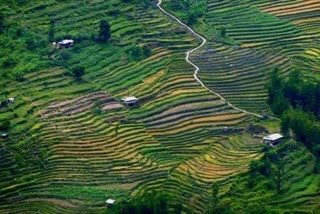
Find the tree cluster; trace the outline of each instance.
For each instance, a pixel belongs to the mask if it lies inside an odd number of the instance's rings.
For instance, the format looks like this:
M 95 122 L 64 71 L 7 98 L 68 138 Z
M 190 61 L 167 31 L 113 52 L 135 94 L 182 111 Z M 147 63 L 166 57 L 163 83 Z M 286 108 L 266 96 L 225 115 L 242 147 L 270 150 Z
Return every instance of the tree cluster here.
M 279 194 L 283 191 L 283 186 L 284 182 L 288 175 L 285 166 L 285 156 L 284 152 L 277 151 L 277 152 L 269 147 L 265 147 L 264 150 L 265 153 L 261 160 L 255 160 L 251 161 L 249 168 L 249 176 L 250 176 L 248 181 L 249 187 L 252 187 L 255 183 L 256 182 L 258 177 L 261 176 L 268 178 L 270 180 L 269 185 L 269 187 L 274 188 L 276 189 Z
M 0 131 L 4 131 L 5 132 L 9 130 L 10 126 L 10 122 L 7 118 L 6 120 L 0 121 Z
M 133 60 L 138 61 L 139 61 L 150 56 L 151 54 L 151 50 L 148 46 L 144 45 L 145 46 L 139 46 L 137 45 L 132 47 L 126 51 Z
M 4 15 L 0 13 L 0 34 L 4 32 L 6 30 L 6 26 L 5 19 Z
M 111 208 L 110 213 L 131 214 L 164 214 L 169 213 L 169 205 L 170 197 L 167 195 L 162 193 L 156 192 L 147 192 L 143 195 L 135 198 L 129 201 L 124 201 L 116 206 Z
M 111 36 L 110 29 L 110 27 L 109 23 L 105 20 L 101 20 L 100 23 L 100 27 L 98 41 L 105 43 L 108 42 Z
M 303 142 L 308 149 L 315 155 L 318 160 L 320 160 L 320 86 L 320 82 L 315 83 L 304 81 L 300 72 L 296 71 L 292 72 L 287 78 L 280 77 L 277 69 L 272 73 L 270 85 L 268 85 L 269 99 L 268 101 L 273 112 L 281 117 L 282 121 L 281 124 L 282 132 L 288 136 L 291 130 L 294 134 L 297 140 Z
M 198 18 L 204 15 L 206 15 L 205 14 L 207 10 L 207 5 L 206 1 L 202 0 L 186 0 L 182 1 L 176 0 L 174 0 L 170 3 L 172 8 L 174 8 L 174 10 L 183 11 L 187 11 L 187 20 L 188 25 L 192 25 L 196 23 Z

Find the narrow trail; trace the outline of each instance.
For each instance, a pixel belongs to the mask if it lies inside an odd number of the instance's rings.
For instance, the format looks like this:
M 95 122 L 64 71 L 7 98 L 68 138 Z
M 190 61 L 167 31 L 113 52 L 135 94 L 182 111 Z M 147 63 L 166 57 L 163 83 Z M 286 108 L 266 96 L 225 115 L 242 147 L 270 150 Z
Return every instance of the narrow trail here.
M 223 96 L 207 87 L 199 78 L 198 75 L 200 68 L 192 62 L 189 59 L 190 54 L 199 49 L 205 45 L 207 41 L 206 38 L 203 37 L 197 33 L 190 27 L 188 26 L 179 19 L 161 7 L 162 1 L 163 0 L 158 0 L 157 7 L 164 13 L 175 20 L 181 25 L 184 27 L 192 34 L 196 37 L 200 39 L 202 42 L 199 46 L 191 50 L 186 52 L 186 61 L 194 67 L 195 67 L 194 76 L 195 80 L 200 83 L 202 87 L 206 88 L 209 91 L 217 96 L 233 109 L 240 111 L 246 114 L 255 116 L 260 118 L 264 117 L 263 116 L 256 113 L 246 111 L 246 110 L 238 108 L 226 100 Z

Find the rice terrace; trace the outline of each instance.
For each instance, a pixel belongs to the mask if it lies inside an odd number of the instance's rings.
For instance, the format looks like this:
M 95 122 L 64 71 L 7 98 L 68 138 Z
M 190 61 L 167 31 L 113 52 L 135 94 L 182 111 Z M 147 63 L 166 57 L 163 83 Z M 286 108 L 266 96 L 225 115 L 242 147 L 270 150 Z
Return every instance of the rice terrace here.
M 269 213 L 320 213 L 320 0 L 77 0 L 31 0 L 0 0 L 0 213 L 117 213 L 128 214 L 203 213 L 207 214 L 244 213 L 260 214 Z

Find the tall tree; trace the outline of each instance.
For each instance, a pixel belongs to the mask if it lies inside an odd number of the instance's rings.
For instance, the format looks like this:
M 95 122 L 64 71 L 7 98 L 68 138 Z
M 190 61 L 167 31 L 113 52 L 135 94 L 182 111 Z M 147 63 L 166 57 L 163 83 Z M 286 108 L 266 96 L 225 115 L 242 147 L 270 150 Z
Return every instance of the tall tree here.
M 106 20 L 101 20 L 100 23 L 99 39 L 100 42 L 106 42 L 104 43 L 108 42 L 111 36 L 110 31 L 110 26 Z
M 48 41 L 50 42 L 54 42 L 55 29 L 54 22 L 54 21 L 50 21 L 50 25 L 48 33 Z
M 82 76 L 85 74 L 85 68 L 81 66 L 77 66 L 73 68 L 72 71 L 73 76 L 74 74 L 75 79 L 80 80 L 81 80 Z
M 281 162 L 277 164 L 273 171 L 273 179 L 276 185 L 277 192 L 280 193 L 283 191 L 283 184 L 287 177 L 287 170 L 285 168 L 284 163 Z
M 5 18 L 3 14 L 1 12 L 0 14 L 0 34 L 4 32 L 6 27 L 5 20 Z

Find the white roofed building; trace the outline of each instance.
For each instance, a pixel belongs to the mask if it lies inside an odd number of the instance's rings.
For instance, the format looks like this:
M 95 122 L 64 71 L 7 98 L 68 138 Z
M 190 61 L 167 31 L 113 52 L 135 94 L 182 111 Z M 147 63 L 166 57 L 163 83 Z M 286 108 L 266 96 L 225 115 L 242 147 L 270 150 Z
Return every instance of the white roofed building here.
M 127 104 L 128 105 L 135 105 L 138 100 L 136 97 L 132 96 L 133 97 L 125 97 L 121 99 L 121 100 Z
M 59 42 L 58 41 L 57 48 L 68 48 L 73 46 L 74 44 L 74 40 L 68 39 L 64 40 L 63 40 Z
M 263 142 L 269 144 L 270 146 L 274 146 L 278 144 L 283 138 L 283 136 L 282 135 L 278 133 L 275 133 L 264 137 L 263 140 Z
M 9 104 L 10 103 L 14 103 L 15 99 L 15 98 L 12 97 L 8 99 Z
M 109 205 L 110 206 L 115 204 L 115 200 L 113 199 L 109 199 L 105 201 L 107 205 Z

